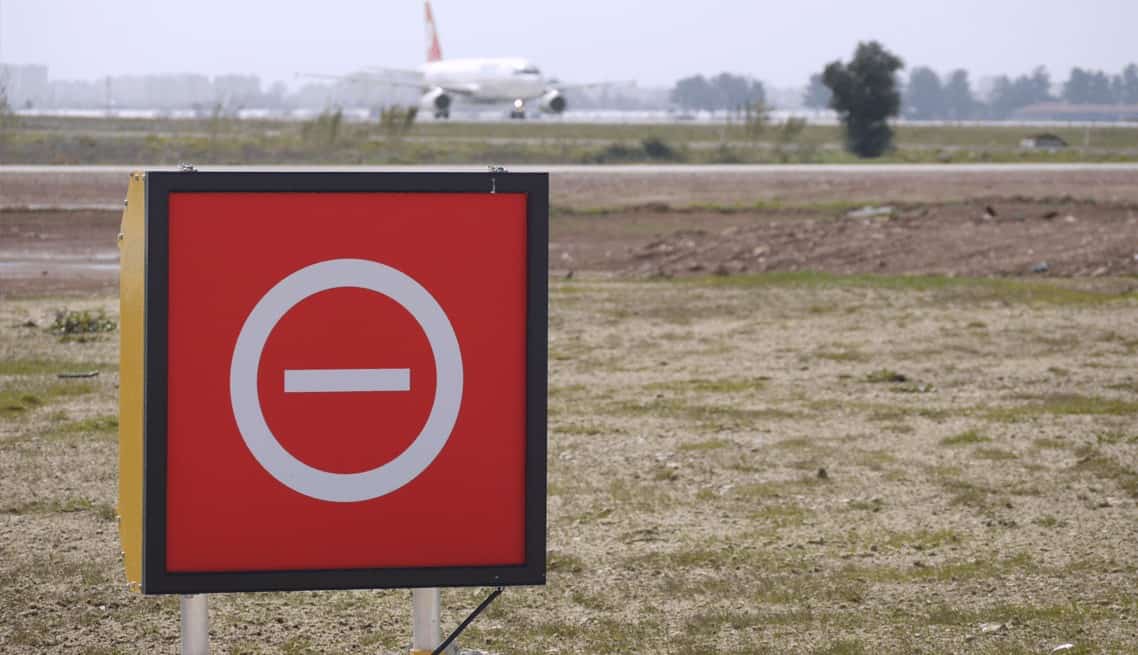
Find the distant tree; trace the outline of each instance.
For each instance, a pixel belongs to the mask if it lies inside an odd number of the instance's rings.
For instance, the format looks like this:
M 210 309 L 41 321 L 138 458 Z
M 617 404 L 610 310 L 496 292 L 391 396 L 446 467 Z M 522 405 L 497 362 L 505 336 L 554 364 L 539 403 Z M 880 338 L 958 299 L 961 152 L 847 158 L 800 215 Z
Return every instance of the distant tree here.
M 1068 102 L 1074 104 L 1112 104 L 1115 100 L 1115 96 L 1112 91 L 1110 79 L 1103 71 L 1086 70 L 1076 67 L 1072 69 L 1068 79 L 1063 86 L 1063 98 Z
M 1033 104 L 1055 100 L 1050 92 L 1051 84 L 1050 75 L 1044 67 L 1037 67 L 1030 76 L 1024 75 L 1012 80 L 1006 75 L 996 78 L 989 104 L 993 115 L 998 118 L 1006 118 L 1019 109 Z
M 810 77 L 808 86 L 803 97 L 803 103 L 807 108 L 816 109 L 824 109 L 829 107 L 832 95 L 830 89 L 824 84 L 821 73 L 816 73 Z
M 1094 105 L 1113 105 L 1115 96 L 1113 90 L 1111 90 L 1111 78 L 1101 71 L 1096 71 L 1090 75 L 1090 97 L 1087 99 Z
M 742 109 L 757 103 L 765 103 L 766 98 L 765 89 L 761 82 L 752 78 L 723 72 L 709 79 L 700 74 L 679 80 L 671 92 L 671 100 L 686 110 Z
M 711 86 L 703 75 L 696 75 L 678 80 L 670 95 L 672 101 L 684 109 L 689 111 L 714 109 L 714 94 Z
M 1052 83 L 1051 78 L 1049 73 L 1045 67 L 1040 66 L 1033 70 L 1031 76 L 1022 78 L 1023 81 L 1017 78 L 1017 84 L 1021 84 L 1023 88 L 1022 92 L 1029 105 L 1032 104 L 1051 101 L 1056 99 L 1051 93 Z
M 893 132 L 888 123 L 889 118 L 897 115 L 900 108 L 900 95 L 897 90 L 895 75 L 904 65 L 901 59 L 888 51 L 877 41 L 859 43 L 850 64 L 835 61 L 827 65 L 823 73 L 823 82 L 832 92 L 831 107 L 837 111 L 844 125 L 847 149 L 861 157 L 879 157 L 891 147 Z
M 977 103 L 973 95 L 967 71 L 962 69 L 957 69 L 950 74 L 948 80 L 944 86 L 944 101 L 946 117 L 952 120 L 967 120 L 975 114 Z
M 1138 104 L 1138 64 L 1131 63 L 1121 72 L 1121 92 L 1119 95 L 1119 102 L 1126 104 Z
M 1094 71 L 1081 69 L 1075 66 L 1072 70 L 1068 80 L 1064 83 L 1061 97 L 1068 102 L 1079 104 L 1086 104 L 1095 93 L 1095 80 Z
M 945 116 L 945 104 L 944 89 L 937 73 L 928 67 L 916 67 L 910 72 L 909 81 L 906 87 L 904 96 L 905 112 L 909 117 L 920 120 L 938 119 Z
M 1004 118 L 1020 106 L 1019 101 L 1015 96 L 1015 88 L 1011 79 L 1006 75 L 1000 75 L 993 80 L 989 101 L 989 106 L 992 114 L 997 118 Z
M 728 109 L 741 109 L 757 103 L 765 103 L 766 99 L 765 88 L 760 81 L 746 77 L 723 72 L 711 79 L 710 83 L 717 95 L 717 108 Z
M 1087 101 L 1093 104 L 1110 104 L 1114 103 L 1115 99 L 1114 93 L 1112 92 L 1110 78 L 1102 71 L 1094 71 L 1091 75 L 1090 93 Z
M 1138 65 L 1131 63 L 1118 74 L 1109 77 L 1105 72 L 1074 67 L 1063 85 L 1062 98 L 1071 104 L 1138 104 Z

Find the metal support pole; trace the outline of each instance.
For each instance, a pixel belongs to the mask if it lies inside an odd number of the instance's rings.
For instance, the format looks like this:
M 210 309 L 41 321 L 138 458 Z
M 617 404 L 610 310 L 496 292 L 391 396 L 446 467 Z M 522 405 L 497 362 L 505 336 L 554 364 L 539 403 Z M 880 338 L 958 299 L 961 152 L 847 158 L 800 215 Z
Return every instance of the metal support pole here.
M 440 607 L 441 603 L 440 592 L 439 588 L 418 588 L 412 590 L 412 634 L 411 655 L 429 655 L 441 643 L 440 624 Z
M 193 595 L 182 595 L 180 599 L 181 613 L 181 655 L 209 655 L 208 612 L 207 597 L 204 593 Z

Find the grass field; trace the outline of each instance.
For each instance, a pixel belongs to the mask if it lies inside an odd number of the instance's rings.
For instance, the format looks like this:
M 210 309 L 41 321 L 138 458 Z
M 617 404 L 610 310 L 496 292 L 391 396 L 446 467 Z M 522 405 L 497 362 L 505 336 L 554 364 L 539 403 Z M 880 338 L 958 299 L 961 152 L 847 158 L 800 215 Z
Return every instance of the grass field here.
M 498 653 L 798 653 L 837 655 L 884 653 L 1045 653 L 1069 643 L 1068 653 L 1138 653 L 1138 556 L 1134 518 L 1138 502 L 1138 299 L 1125 283 L 816 275 L 802 273 L 652 281 L 616 280 L 587 276 L 552 284 L 550 327 L 549 585 L 507 591 L 462 639 L 465 647 Z M 62 335 L 52 328 L 60 307 L 116 317 L 116 299 L 9 299 L 0 305 L 0 631 L 0 652 L 171 652 L 177 639 L 177 600 L 138 597 L 124 588 L 115 522 L 117 331 Z M 211 596 L 213 653 L 323 653 L 400 652 L 410 632 L 407 592 L 327 592 Z M 445 590 L 443 624 L 453 626 L 479 601 L 485 590 Z M 60 378 L 73 372 L 99 373 L 90 378 Z
M 835 163 L 859 161 L 842 150 L 841 129 L 831 126 L 806 126 L 801 132 L 789 133 L 776 123 L 752 135 L 741 122 L 717 124 L 678 123 L 657 125 L 564 123 L 556 120 L 496 123 L 430 122 L 415 124 L 408 132 L 374 123 L 341 122 L 326 116 L 306 122 L 238 120 L 219 116 L 194 120 L 150 119 L 22 117 L 0 129 L 0 161 L 7 163 L 82 164 L 169 164 L 187 160 L 202 164 L 308 163 L 499 163 L 611 163 L 640 161 L 710 163 L 765 162 Z M 1053 161 L 1131 161 L 1138 157 L 1138 127 L 1048 128 L 1073 146 L 1057 153 L 1020 150 L 1019 141 L 1041 129 L 1015 126 L 901 126 L 897 127 L 896 150 L 879 161 L 898 162 Z

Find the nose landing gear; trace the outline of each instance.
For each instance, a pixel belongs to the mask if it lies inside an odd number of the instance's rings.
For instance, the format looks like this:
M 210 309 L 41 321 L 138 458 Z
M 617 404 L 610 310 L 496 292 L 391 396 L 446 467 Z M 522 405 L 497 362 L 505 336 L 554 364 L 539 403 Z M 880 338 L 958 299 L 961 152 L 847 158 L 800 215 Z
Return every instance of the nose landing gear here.
M 526 119 L 525 104 L 524 100 L 519 98 L 514 101 L 509 117 L 512 119 L 517 119 L 522 120 Z

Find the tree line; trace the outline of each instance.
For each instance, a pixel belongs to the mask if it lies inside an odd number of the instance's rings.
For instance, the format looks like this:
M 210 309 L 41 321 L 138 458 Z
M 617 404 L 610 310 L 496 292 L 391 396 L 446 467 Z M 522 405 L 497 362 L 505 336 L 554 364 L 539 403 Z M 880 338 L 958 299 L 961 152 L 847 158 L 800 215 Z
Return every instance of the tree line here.
M 898 81 L 897 86 L 901 94 L 900 115 L 917 120 L 968 120 L 1008 118 L 1023 107 L 1046 102 L 1064 102 L 1075 105 L 1138 105 L 1138 64 L 1132 63 L 1114 75 L 1104 71 L 1074 67 L 1056 94 L 1050 73 L 1042 65 L 1029 73 L 1014 77 L 1002 75 L 994 79 L 986 102 L 978 98 L 968 71 L 961 69 L 953 70 L 943 77 L 930 67 L 920 66 L 911 69 L 906 81 Z M 671 101 L 686 111 L 734 110 L 766 102 L 765 88 L 760 80 L 724 72 L 714 76 L 695 75 L 678 80 L 670 93 Z M 822 72 L 811 76 L 803 96 L 803 103 L 807 108 L 818 109 L 830 108 L 831 90 L 824 84 Z
M 906 84 L 897 84 L 901 91 L 901 114 L 908 118 L 923 120 L 1006 119 L 1025 107 L 1046 102 L 1063 102 L 1075 105 L 1138 105 L 1138 64 L 1131 63 L 1118 73 L 1111 76 L 1103 71 L 1074 67 L 1056 94 L 1052 78 L 1045 67 L 1038 67 L 1029 73 L 1013 77 L 1002 75 L 995 78 L 986 103 L 977 98 L 967 71 L 962 69 L 953 70 L 944 78 L 931 68 L 924 66 L 915 67 L 909 73 Z M 816 109 L 829 108 L 830 92 L 822 80 L 822 73 L 812 77 L 803 98 L 805 106 Z
M 1004 75 L 995 78 L 986 102 L 977 98 L 967 71 L 963 69 L 952 70 L 944 79 L 927 65 L 910 69 L 906 82 L 899 73 L 905 66 L 903 60 L 875 41 L 859 43 L 850 62 L 833 61 L 821 72 L 811 76 L 803 97 L 804 106 L 817 109 L 828 108 L 836 111 L 843 125 L 847 149 L 861 157 L 879 157 L 891 148 L 893 132 L 888 120 L 901 114 L 912 119 L 939 120 L 1000 119 L 1009 117 L 1022 108 L 1039 103 L 1063 101 L 1072 105 L 1138 105 L 1138 64 L 1132 63 L 1116 74 L 1075 67 L 1056 95 L 1050 73 L 1042 66 L 1014 78 Z M 671 100 L 685 110 L 757 109 L 761 116 L 765 110 L 766 93 L 762 83 L 755 79 L 723 72 L 709 79 L 700 74 L 679 80 L 671 92 Z
M 671 101 L 686 111 L 697 111 L 734 110 L 766 103 L 766 91 L 761 81 L 750 77 L 723 72 L 710 78 L 698 74 L 678 80 L 670 94 Z

